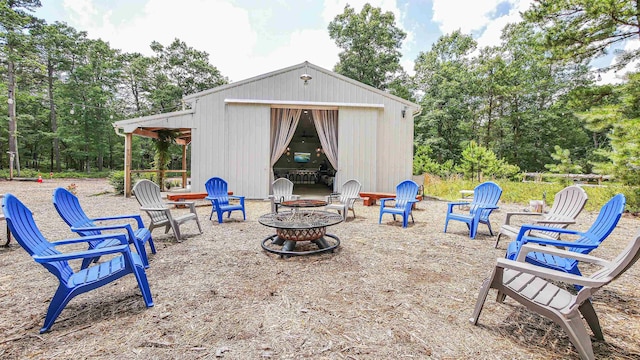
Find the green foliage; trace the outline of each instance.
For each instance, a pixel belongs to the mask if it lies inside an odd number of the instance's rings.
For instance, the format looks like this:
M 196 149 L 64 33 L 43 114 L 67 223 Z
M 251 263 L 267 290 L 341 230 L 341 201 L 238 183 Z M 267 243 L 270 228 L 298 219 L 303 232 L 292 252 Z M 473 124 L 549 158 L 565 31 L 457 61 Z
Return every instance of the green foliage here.
M 493 151 L 479 145 L 474 141 L 470 141 L 468 146 L 462 153 L 460 164 L 457 168 L 465 177 L 482 181 L 485 176 L 490 176 L 496 178 L 513 178 L 521 172 L 518 166 L 507 164 L 504 160 L 498 159 Z
M 154 144 L 156 151 L 154 161 L 154 165 L 156 170 L 161 170 L 158 175 L 158 184 L 162 190 L 165 184 L 164 179 L 164 173 L 161 171 L 163 170 L 167 170 L 167 165 L 169 161 L 169 152 L 170 146 L 174 143 L 176 139 L 179 134 L 179 132 L 172 130 L 161 130 L 157 132 L 158 134 L 158 138 L 154 140 Z
M 436 161 L 441 164 L 449 160 L 458 161 L 462 150 L 461 146 L 463 141 L 470 138 L 472 133 L 471 121 L 475 86 L 473 82 L 474 78 L 470 72 L 468 56 L 476 47 L 476 42 L 469 36 L 457 32 L 441 37 L 429 52 L 421 52 L 415 62 L 415 68 L 414 85 L 417 91 L 424 93 L 420 104 L 423 108 L 422 113 L 415 121 L 415 140 L 418 145 L 428 145 L 432 149 Z
M 343 51 L 339 55 L 339 61 L 334 68 L 336 72 L 374 87 L 382 90 L 386 89 L 401 70 L 400 61 L 401 54 L 400 49 L 406 34 L 395 25 L 395 15 L 390 12 L 383 13 L 381 9 L 373 7 L 367 3 L 363 7 L 360 13 L 356 13 L 350 5 L 346 5 L 343 13 L 336 16 L 332 22 L 328 25 L 329 35 Z M 408 95 L 395 83 L 394 88 L 399 96 Z
M 556 145 L 554 146 L 555 152 L 551 154 L 552 158 L 558 162 L 557 164 L 546 164 L 545 166 L 551 173 L 568 174 L 577 174 L 581 172 L 581 166 L 572 163 L 570 155 L 570 151 L 567 149 L 562 149 L 560 146 Z
M 540 27 L 545 37 L 546 43 L 553 56 L 559 59 L 576 61 L 591 60 L 592 58 L 606 55 L 611 46 L 632 38 L 637 38 L 640 29 L 640 25 L 638 21 L 639 5 L 638 1 L 618 0 L 543 0 L 533 2 L 532 7 L 523 14 L 525 20 Z M 640 49 L 629 49 L 618 49 L 618 59 L 616 67 L 621 68 L 640 55 Z
M 116 194 L 124 194 L 124 181 L 125 175 L 124 171 L 114 171 L 109 174 L 108 178 L 109 182 L 114 188 Z
M 513 203 L 522 204 L 523 207 L 527 207 L 530 200 L 542 200 L 545 193 L 547 206 L 551 206 L 556 193 L 563 189 L 567 185 L 559 183 L 525 182 L 516 182 L 510 181 L 498 180 L 494 182 L 499 184 L 503 191 L 500 202 L 503 203 Z M 634 212 L 640 212 L 640 187 L 634 187 L 611 183 L 606 186 L 583 186 L 589 198 L 585 206 L 585 210 L 590 211 L 597 211 L 616 194 L 621 193 L 625 195 L 627 201 L 625 211 Z M 447 201 L 454 201 L 460 198 L 460 190 L 467 190 L 472 189 L 480 183 L 476 181 L 462 180 L 451 179 L 425 183 L 424 193 Z

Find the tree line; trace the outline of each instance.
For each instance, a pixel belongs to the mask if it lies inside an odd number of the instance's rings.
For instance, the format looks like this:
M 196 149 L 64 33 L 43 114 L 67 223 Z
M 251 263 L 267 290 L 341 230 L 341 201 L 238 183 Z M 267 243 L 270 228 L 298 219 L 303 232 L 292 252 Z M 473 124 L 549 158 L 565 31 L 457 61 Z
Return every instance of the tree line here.
M 411 76 L 400 65 L 401 47 L 406 35 L 396 24 L 394 15 L 367 4 L 359 11 L 348 5 L 328 26 L 329 35 L 342 50 L 334 71 L 422 105 L 422 112 L 415 117 L 414 170 L 445 175 L 460 172 L 468 175 L 512 176 L 520 171 L 595 172 L 614 175 L 627 184 L 640 184 L 640 120 L 639 72 L 628 74 L 621 85 L 596 85 L 597 72 L 590 68 L 590 61 L 629 39 L 639 40 L 638 4 L 621 0 L 590 1 L 536 0 L 524 14 L 523 22 L 507 25 L 503 30 L 500 45 L 480 48 L 471 35 L 456 31 L 442 36 L 430 49 L 420 52 Z M 153 56 L 122 52 L 63 23 L 49 24 L 31 14 L 41 3 L 37 0 L 14 0 L 0 3 L 2 81 L 0 94 L 8 94 L 0 107 L 8 116 L 8 127 L 0 127 L 0 167 L 7 168 L 10 154 L 14 154 L 18 165 L 43 171 L 96 171 L 122 168 L 123 141 L 113 131 L 111 123 L 118 120 L 181 109 L 183 96 L 230 82 L 209 61 L 209 54 L 190 47 L 179 39 L 167 45 L 152 42 Z M 134 168 L 149 168 L 154 162 L 154 145 L 147 139 L 134 138 Z M 622 67 L 637 58 L 638 50 L 619 51 L 617 66 Z M 179 163 L 179 154 L 172 158 Z

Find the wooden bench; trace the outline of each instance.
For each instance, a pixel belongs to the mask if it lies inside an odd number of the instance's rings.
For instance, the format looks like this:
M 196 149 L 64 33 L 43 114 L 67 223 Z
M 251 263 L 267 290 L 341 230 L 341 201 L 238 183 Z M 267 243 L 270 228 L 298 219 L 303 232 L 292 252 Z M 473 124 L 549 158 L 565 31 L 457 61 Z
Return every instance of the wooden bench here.
M 363 200 L 363 206 L 369 206 L 376 205 L 376 200 L 384 198 L 395 198 L 396 194 L 394 193 L 371 192 L 360 192 L 359 195 Z M 418 201 L 422 201 L 423 197 L 422 195 L 417 195 L 416 198 Z M 413 203 L 413 208 L 415 208 L 417 204 Z
M 205 192 L 201 193 L 183 193 L 167 194 L 167 200 L 174 201 L 195 200 L 204 199 L 208 194 Z M 233 192 L 229 191 L 227 195 L 233 195 Z
M 208 194 L 205 192 L 201 193 L 183 193 L 167 194 L 167 200 L 172 201 L 176 201 L 178 202 L 188 200 L 197 200 L 204 199 Z M 229 191 L 227 195 L 233 195 L 233 192 Z M 185 206 L 175 205 L 175 207 L 183 207 Z

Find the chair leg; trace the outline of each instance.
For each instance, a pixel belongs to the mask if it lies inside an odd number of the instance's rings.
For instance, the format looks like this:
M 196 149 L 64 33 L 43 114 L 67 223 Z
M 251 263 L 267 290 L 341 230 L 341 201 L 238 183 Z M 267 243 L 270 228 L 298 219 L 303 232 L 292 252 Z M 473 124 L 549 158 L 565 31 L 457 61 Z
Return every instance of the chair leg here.
M 596 339 L 604 341 L 603 335 L 597 315 L 590 300 L 586 300 L 579 308 L 580 312 L 593 332 Z
M 448 225 L 449 220 L 448 216 L 445 221 L 444 230 L 443 232 L 446 233 Z
M 149 243 L 152 254 L 156 254 L 156 250 L 155 245 L 152 238 L 151 234 L 149 232 L 149 236 L 148 243 Z
M 491 276 L 484 280 L 479 292 L 476 304 L 471 319 L 470 317 L 470 322 L 474 325 L 476 325 L 479 319 L 482 309 L 491 286 L 491 284 L 495 275 L 495 268 Z
M 130 262 L 140 290 L 144 300 L 147 307 L 151 307 L 154 305 L 148 282 L 144 268 L 140 268 L 136 266 L 130 253 L 124 255 L 129 260 L 126 260 Z
M 495 242 L 494 248 L 497 248 L 498 246 L 499 241 L 502 234 L 501 232 L 500 232 L 497 237 L 496 244 Z
M 71 291 L 63 285 L 61 283 L 56 292 L 51 300 L 45 319 L 43 327 L 39 330 L 41 334 L 49 331 L 53 324 L 55 320 L 59 315 L 65 307 L 70 300 L 75 296 L 72 291 Z
M 577 311 L 569 319 L 553 319 L 557 322 L 560 321 L 562 326 L 569 336 L 570 341 L 576 348 L 581 358 L 591 360 L 595 358 L 590 337 L 587 332 L 581 317 Z
M 217 215 L 218 223 L 221 224 L 223 223 L 223 217 L 222 219 L 223 212 L 219 210 L 217 210 Z
M 197 213 L 195 218 L 199 231 L 200 235 L 201 234 L 203 233 L 200 222 L 199 223 L 199 219 L 197 215 Z

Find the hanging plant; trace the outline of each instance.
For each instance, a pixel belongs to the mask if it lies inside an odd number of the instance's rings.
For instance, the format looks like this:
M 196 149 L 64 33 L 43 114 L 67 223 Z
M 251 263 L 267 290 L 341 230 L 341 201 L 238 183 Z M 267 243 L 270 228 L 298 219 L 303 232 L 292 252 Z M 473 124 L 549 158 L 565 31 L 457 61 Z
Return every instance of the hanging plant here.
M 157 131 L 158 137 L 157 139 L 153 139 L 154 146 L 156 152 L 154 158 L 154 167 L 158 172 L 157 184 L 160 186 L 161 190 L 164 190 L 164 170 L 167 170 L 167 165 L 170 159 L 169 154 L 170 145 L 174 144 L 179 135 L 179 131 L 165 129 Z

